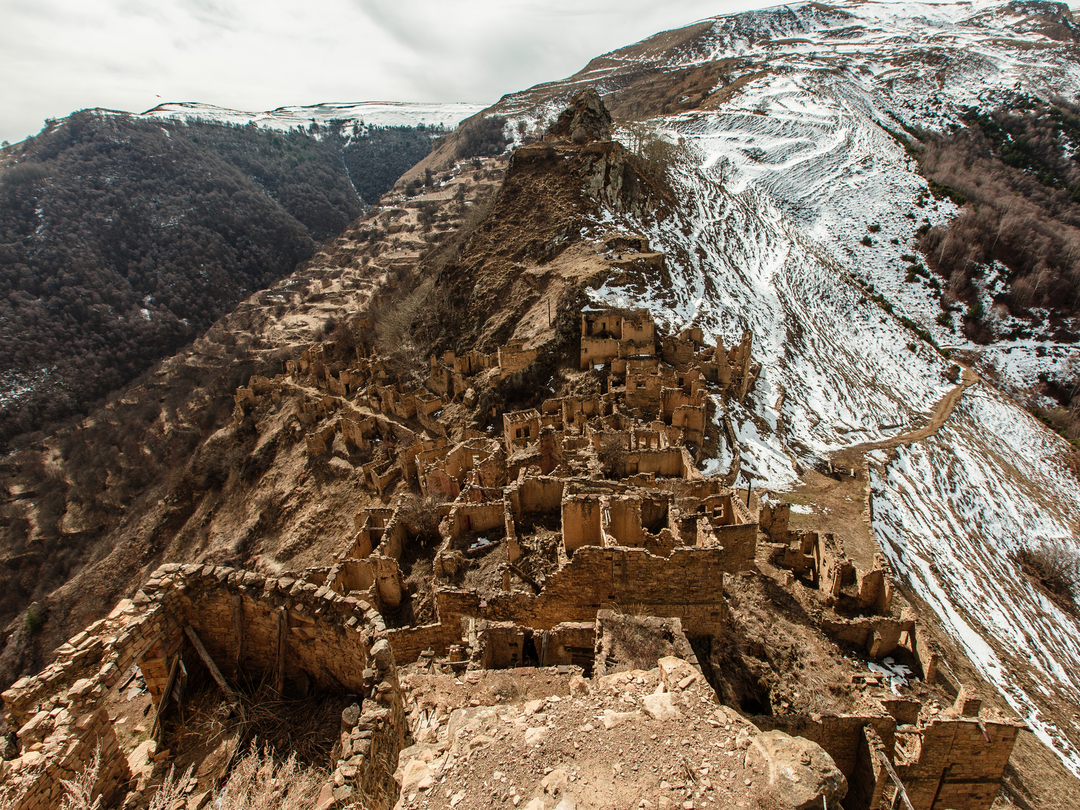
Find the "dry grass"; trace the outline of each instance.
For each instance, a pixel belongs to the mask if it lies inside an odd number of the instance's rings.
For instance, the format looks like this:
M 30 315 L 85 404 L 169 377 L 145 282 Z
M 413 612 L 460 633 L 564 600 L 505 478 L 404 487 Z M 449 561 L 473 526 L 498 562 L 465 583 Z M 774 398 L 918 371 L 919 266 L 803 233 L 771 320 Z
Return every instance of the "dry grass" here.
M 334 745 L 338 742 L 341 711 L 349 701 L 348 697 L 317 690 L 303 698 L 281 697 L 267 681 L 237 691 L 241 710 L 235 715 L 216 687 L 208 687 L 186 701 L 182 718 L 176 717 L 169 720 L 166 727 L 169 746 L 176 752 L 197 752 L 206 748 L 209 741 L 221 739 L 224 735 L 236 733 L 241 749 L 259 740 L 261 746 L 277 752 L 280 757 L 295 756 L 301 763 L 322 768 L 330 765 Z
M 61 801 L 60 810 L 99 810 L 103 798 L 99 795 L 94 797 L 94 790 L 99 778 L 101 764 L 100 743 L 95 749 L 94 756 L 84 769 L 75 775 L 74 779 L 61 781 L 64 791 L 64 795 Z
M 1013 555 L 1014 560 L 1025 574 L 1046 592 L 1061 608 L 1076 613 L 1080 599 L 1080 553 L 1074 549 L 1044 543 L 1030 548 L 1022 548 Z
M 100 743 L 95 749 L 94 758 L 70 780 L 61 780 L 64 793 L 59 806 L 61 810 L 101 810 L 103 796 L 99 793 L 95 795 L 95 789 L 100 779 L 101 765 Z M 183 775 L 176 779 L 175 768 L 171 769 L 149 803 L 147 810 L 169 810 L 184 799 L 184 789 L 188 784 L 192 770 L 190 766 Z M 5 801 L 4 806 L 14 806 L 20 797 L 0 796 Z
M 302 763 L 323 767 L 330 765 L 333 746 L 337 743 L 342 710 L 349 701 L 345 696 L 318 692 L 300 699 L 280 699 L 269 686 L 262 686 L 251 696 L 241 694 L 245 727 L 243 737 L 254 745 L 256 740 L 261 740 L 265 747 L 276 751 L 282 756 L 287 753 Z
M 192 769 L 191 765 L 178 780 L 175 775 L 175 768 L 170 768 L 169 773 L 158 788 L 148 806 L 148 810 L 171 810 L 177 802 L 184 799 L 184 790 L 190 778 Z
M 293 753 L 283 761 L 276 759 L 269 747 L 259 747 L 257 742 L 253 741 L 247 754 L 236 762 L 225 786 L 215 797 L 213 805 L 217 810 L 306 810 L 313 806 L 322 785 L 327 780 L 327 773 L 321 769 L 302 765 Z
M 280 700 L 266 687 L 260 687 L 254 696 L 243 695 L 243 736 L 250 739 L 248 751 L 233 764 L 224 788 L 215 795 L 215 810 L 285 810 L 310 808 L 327 778 L 333 740 L 340 721 L 340 701 L 311 697 L 299 700 Z M 100 745 L 90 762 L 71 779 L 61 781 L 64 790 L 59 810 L 102 810 L 102 797 L 94 794 L 101 772 Z M 206 735 L 225 730 L 222 720 L 228 716 L 228 709 L 222 701 L 205 700 L 193 706 L 184 726 L 176 730 L 176 740 L 193 744 L 206 739 Z M 193 762 L 179 777 L 172 767 L 151 800 L 147 810 L 170 810 L 185 799 L 185 791 L 192 782 Z M 15 787 L 0 785 L 0 807 L 13 806 L 24 797 L 32 778 Z

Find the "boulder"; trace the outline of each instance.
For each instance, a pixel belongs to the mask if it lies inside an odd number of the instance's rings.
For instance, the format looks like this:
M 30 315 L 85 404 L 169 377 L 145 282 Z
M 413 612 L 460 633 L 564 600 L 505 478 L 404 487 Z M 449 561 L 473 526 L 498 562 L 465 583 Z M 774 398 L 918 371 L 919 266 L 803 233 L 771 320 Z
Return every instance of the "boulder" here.
M 684 660 L 671 656 L 667 656 L 657 661 L 665 688 L 669 692 L 683 691 L 700 678 L 701 674 L 698 669 Z
M 428 764 L 418 759 L 412 759 L 404 767 L 402 775 L 401 788 L 402 794 L 408 794 L 414 791 L 429 789 L 434 782 L 433 774 Z
M 635 711 L 629 712 L 618 712 L 609 709 L 605 709 L 603 715 L 602 721 L 605 729 L 609 730 L 615 728 L 628 722 L 632 722 L 636 717 L 640 717 L 639 713 Z
M 829 754 L 816 743 L 801 737 L 794 737 L 780 731 L 770 731 L 758 735 L 751 741 L 746 754 L 745 765 L 754 775 L 754 781 L 762 798 L 767 796 L 781 807 L 797 810 L 818 810 L 823 806 L 822 797 L 829 807 L 838 806 L 846 794 L 848 786 L 845 778 Z
M 652 718 L 659 721 L 678 720 L 683 716 L 676 704 L 670 691 L 645 696 L 642 701 L 645 712 Z

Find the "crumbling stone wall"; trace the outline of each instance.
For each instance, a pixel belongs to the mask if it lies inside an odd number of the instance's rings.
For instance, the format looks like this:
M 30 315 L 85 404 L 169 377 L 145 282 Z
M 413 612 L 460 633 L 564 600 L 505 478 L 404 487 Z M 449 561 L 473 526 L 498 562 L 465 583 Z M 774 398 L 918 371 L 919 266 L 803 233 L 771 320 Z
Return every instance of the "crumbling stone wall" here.
M 506 377 L 525 368 L 535 360 L 538 355 L 538 349 L 524 349 L 524 341 L 518 340 L 509 342 L 498 349 L 498 363 L 500 377 Z
M 734 570 L 747 570 L 751 568 L 756 556 L 758 527 L 756 523 L 714 526 L 708 518 L 698 519 L 698 546 L 708 546 L 720 545 L 728 555 L 729 563 Z
M 664 618 L 623 614 L 610 610 L 602 610 L 597 613 L 596 621 L 593 676 L 599 677 L 635 667 L 645 658 L 657 659 L 672 655 L 697 667 L 698 662 L 695 654 L 678 618 Z
M 975 716 L 959 716 L 960 709 L 934 718 L 924 725 L 898 727 L 894 717 L 886 713 L 862 715 L 755 717 L 755 724 L 763 730 L 777 729 L 812 740 L 827 751 L 848 780 L 849 792 L 843 803 L 846 810 L 877 810 L 884 794 L 889 776 L 881 760 L 882 755 L 894 762 L 896 772 L 914 810 L 989 810 L 1000 790 L 1004 772 L 1019 732 L 1025 726 L 1022 721 L 995 716 L 978 717 L 979 703 L 968 701 L 968 708 Z
M 96 755 L 100 757 L 98 776 L 93 786 L 93 795 L 102 797 L 104 802 L 111 802 L 118 796 L 123 785 L 131 776 L 126 757 L 120 747 L 107 710 L 92 708 L 93 698 L 90 693 L 79 696 L 70 693 L 63 698 L 65 702 L 54 714 L 42 712 L 18 732 L 24 754 L 12 762 L 0 761 L 0 781 L 10 788 L 24 788 L 22 795 L 8 810 L 50 810 L 59 807 L 65 793 L 62 781 L 71 779 L 88 768 Z
M 470 657 L 484 669 L 507 669 L 521 666 L 525 661 L 526 630 L 511 622 L 493 622 L 480 620 L 475 623 L 474 630 L 469 639 Z
M 562 622 L 549 631 L 543 631 L 542 636 L 540 655 L 541 666 L 550 666 L 569 665 L 580 666 L 588 672 L 593 666 L 596 627 L 594 622 Z
M 882 710 L 880 714 L 848 715 L 807 715 L 764 717 L 753 718 L 755 723 L 762 731 L 779 730 L 794 736 L 800 736 L 815 742 L 831 755 L 837 766 L 849 781 L 849 785 L 859 780 L 858 767 L 864 727 L 868 726 L 874 729 L 890 752 L 893 747 L 896 724 L 895 719 Z
M 847 557 L 841 540 L 831 534 L 784 531 L 786 523 L 784 511 L 768 505 L 761 512 L 769 527 L 767 531 L 770 537 L 784 537 L 782 541 L 775 544 L 770 554 L 770 561 L 780 567 L 790 570 L 797 576 L 806 576 L 824 594 L 833 599 L 844 597 L 852 600 L 862 609 L 880 614 L 889 614 L 894 594 L 891 580 L 886 576 L 884 559 L 879 554 L 875 559 L 875 567 L 869 571 L 860 571 Z
M 601 516 L 601 505 L 598 498 L 586 495 L 573 495 L 564 497 L 562 505 L 562 531 L 564 547 L 568 553 L 572 553 L 586 546 L 598 546 L 602 544 Z
M 395 661 L 404 664 L 415 662 L 423 651 L 431 650 L 438 656 L 445 656 L 449 644 L 459 643 L 461 639 L 461 629 L 459 625 L 456 635 L 451 632 L 441 622 L 422 626 L 392 629 L 387 632 L 386 637 L 392 649 Z
M 1017 736 L 1024 725 L 1021 721 L 981 719 L 977 717 L 936 718 L 917 732 L 919 738 L 915 747 L 916 756 L 907 761 L 898 761 L 896 769 L 915 810 L 985 810 L 992 805 L 997 794 Z
M 871 658 L 879 659 L 891 654 L 907 636 L 915 631 L 915 622 L 913 618 L 896 619 L 888 616 L 871 616 L 852 619 L 822 619 L 821 629 L 833 639 L 864 649 Z
M 437 591 L 439 615 L 444 625 L 454 626 L 463 615 L 499 621 L 509 621 L 539 629 L 549 629 L 563 621 L 592 621 L 602 607 L 635 606 L 648 615 L 680 618 L 685 630 L 692 635 L 717 635 L 727 612 L 727 604 L 722 592 L 722 575 L 729 568 L 723 550 L 675 549 L 670 557 L 659 557 L 644 550 L 585 546 L 578 549 L 570 563 L 548 578 L 540 595 L 519 592 L 495 595 L 483 607 L 473 592 Z
M 108 713 L 99 700 L 133 664 L 138 663 L 155 704 L 160 700 L 173 661 L 181 655 L 189 669 L 201 661 L 191 648 L 183 628 L 192 626 L 218 668 L 228 676 L 265 673 L 280 687 L 286 678 L 302 672 L 312 681 L 328 689 L 351 691 L 366 697 L 348 734 L 350 742 L 329 789 L 350 797 L 355 789 L 377 798 L 376 808 L 390 808 L 397 795 L 391 776 L 406 730 L 401 693 L 382 618 L 367 604 L 301 580 L 284 577 L 276 579 L 220 566 L 166 565 L 159 568 L 133 601 L 121 603 L 106 620 L 71 640 L 69 651 L 38 676 L 21 679 L 3 694 L 9 724 L 17 729 L 24 746 L 23 757 L 4 767 L 33 780 L 16 810 L 40 810 L 57 806 L 62 787 L 59 782 L 86 766 L 100 740 L 102 764 L 97 790 L 110 802 L 130 775 Z
M 483 532 L 505 528 L 505 514 L 502 499 L 496 502 L 458 504 L 451 508 L 448 520 L 448 525 L 451 538 L 456 540 L 464 537 L 473 532 Z
M 93 634 L 83 631 L 62 647 L 56 661 L 37 676 L 21 678 L 3 694 L 8 725 L 17 730 L 22 755 L 10 762 L 0 760 L 0 782 L 19 796 L 11 810 L 42 810 L 59 806 L 64 791 L 61 782 L 88 768 L 96 753 L 100 755 L 100 769 L 93 791 L 111 802 L 130 775 L 127 760 L 120 748 L 108 712 L 96 704 L 122 673 L 117 666 L 106 634 L 120 623 L 122 614 L 131 604 L 123 603 L 107 619 L 95 623 Z
M 504 429 L 504 438 L 507 454 L 512 454 L 515 450 L 534 444 L 539 440 L 541 421 L 540 413 L 535 409 L 529 409 L 524 411 L 505 413 L 503 417 Z
M 515 520 L 522 520 L 527 514 L 544 513 L 556 513 L 560 511 L 565 482 L 557 478 L 545 477 L 528 477 L 523 480 L 515 482 L 508 488 L 506 497 L 510 504 Z
M 701 477 L 684 447 L 669 447 L 661 450 L 640 450 L 627 452 L 624 458 L 627 475 L 641 474 L 651 474 L 661 477 L 687 478 Z
M 736 572 L 741 562 L 731 559 L 724 549 L 674 548 L 668 556 L 658 556 L 646 550 L 615 547 L 582 546 L 565 566 L 548 578 L 539 594 L 514 591 L 481 599 L 476 591 L 457 588 L 437 588 L 435 595 L 439 624 L 391 631 L 388 636 L 400 662 L 413 662 L 421 651 L 431 648 L 439 653 L 462 641 L 463 623 L 471 619 L 510 623 L 537 631 L 551 630 L 561 623 L 593 622 L 600 609 L 623 608 L 647 615 L 679 618 L 685 631 L 691 635 L 718 635 L 728 609 L 722 586 L 724 573 Z

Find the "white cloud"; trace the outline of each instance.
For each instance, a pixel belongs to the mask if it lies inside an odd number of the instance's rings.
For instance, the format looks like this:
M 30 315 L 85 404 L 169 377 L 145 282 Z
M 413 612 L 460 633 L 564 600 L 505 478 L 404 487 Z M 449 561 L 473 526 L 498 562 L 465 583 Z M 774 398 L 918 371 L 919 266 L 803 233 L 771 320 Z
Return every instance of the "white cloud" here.
M 749 0 L 684 1 L 626 0 L 523 2 L 480 0 L 262 0 L 258 4 L 236 0 L 177 0 L 163 3 L 144 0 L 0 0 L 0 139 L 18 140 L 40 129 L 46 117 L 62 117 L 77 109 L 96 107 L 142 111 L 165 101 L 197 101 L 244 110 L 261 110 L 289 104 L 369 100 L 494 102 L 503 94 L 572 74 L 594 56 L 697 19 L 757 5 Z

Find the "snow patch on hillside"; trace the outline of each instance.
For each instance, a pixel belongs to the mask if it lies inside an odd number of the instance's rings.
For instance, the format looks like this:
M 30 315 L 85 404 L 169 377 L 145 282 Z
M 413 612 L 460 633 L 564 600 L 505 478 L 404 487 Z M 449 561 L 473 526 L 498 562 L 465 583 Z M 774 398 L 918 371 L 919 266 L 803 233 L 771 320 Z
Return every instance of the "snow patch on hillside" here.
M 463 120 L 481 111 L 488 105 L 465 103 L 421 103 L 387 102 L 331 103 L 308 106 L 288 106 L 261 112 L 246 112 L 192 102 L 163 104 L 137 116 L 143 118 L 200 119 L 237 125 L 254 124 L 259 127 L 278 130 L 305 128 L 314 123 L 324 126 L 336 121 L 382 127 L 399 126 L 415 127 L 421 124 L 431 127 L 441 126 L 452 130 Z
M 751 184 L 734 194 L 723 189 L 717 168 L 683 165 L 674 173 L 675 197 L 684 203 L 666 218 L 620 223 L 649 237 L 651 248 L 665 252 L 671 283 L 654 277 L 632 287 L 606 284 L 591 294 L 597 301 L 616 305 L 648 307 L 659 320 L 676 330 L 692 323 L 699 325 L 710 343 L 719 337 L 726 347 L 738 342 L 746 328 L 754 334 L 753 358 L 764 368 L 747 406 L 768 425 L 781 417 L 787 430 L 764 435 L 748 418 L 735 417 L 744 451 L 744 466 L 761 484 L 785 490 L 796 480 L 798 464 L 814 464 L 831 450 L 888 436 L 894 428 L 929 410 L 952 387 L 945 380 L 946 363 L 927 347 L 907 348 L 911 334 L 863 293 L 830 257 L 792 225 L 772 196 Z M 619 223 L 621 218 L 610 211 L 606 220 Z
M 0 372 L 0 410 L 16 409 L 27 399 L 45 386 L 52 383 L 52 373 L 56 366 L 44 366 L 31 370 L 9 370 Z
M 1057 705 L 1075 705 L 1080 699 L 1080 624 L 1026 579 L 1012 555 L 1020 549 L 1050 543 L 1077 549 L 1077 539 L 1072 528 L 1080 518 L 1080 485 L 1055 458 L 1062 443 L 1013 404 L 981 386 L 967 393 L 949 423 L 932 439 L 898 450 L 894 461 L 872 472 L 873 528 L 893 566 L 931 606 L 978 667 L 1046 743 L 1056 749 L 1073 772 L 1080 776 L 1080 749 L 1065 737 L 1058 725 L 1072 718 L 1054 717 L 1046 707 L 1045 694 L 1057 697 Z

